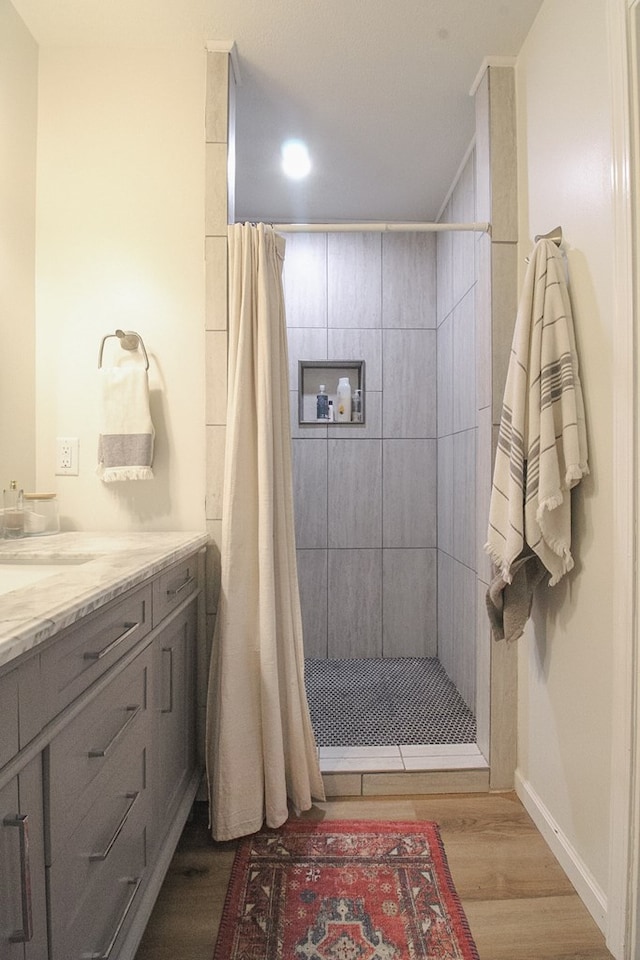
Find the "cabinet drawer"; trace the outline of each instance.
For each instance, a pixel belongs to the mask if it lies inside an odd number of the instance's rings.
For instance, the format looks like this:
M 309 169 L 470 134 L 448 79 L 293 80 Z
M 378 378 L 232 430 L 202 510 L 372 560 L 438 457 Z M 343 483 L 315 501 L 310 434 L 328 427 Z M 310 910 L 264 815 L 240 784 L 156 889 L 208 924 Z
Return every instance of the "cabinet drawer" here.
M 145 587 L 109 605 L 99 612 L 87 618 L 61 635 L 42 655 L 42 672 L 47 681 L 50 716 L 54 715 L 74 700 L 144 636 L 151 628 L 151 600 L 149 587 Z
M 41 731 L 46 720 L 45 715 L 45 705 L 42 690 L 42 681 L 40 669 L 40 658 L 39 654 L 33 654 L 21 663 L 18 669 L 19 736 L 21 750 Z
M 153 584 L 153 625 L 157 626 L 174 609 L 196 590 L 198 586 L 198 557 L 197 554 L 167 569 L 157 577 Z
M 89 811 L 49 870 L 51 913 L 52 917 L 51 932 L 52 960 L 68 960 L 108 955 L 114 958 L 118 956 L 116 945 L 126 930 L 128 920 L 133 916 L 138 890 L 144 881 L 147 862 L 147 802 L 143 782 L 137 781 L 137 790 L 130 790 L 131 774 L 123 765 L 117 773 L 111 794 Z
M 40 687 L 40 661 L 38 655 L 33 655 L 0 676 L 0 769 L 34 738 L 42 727 L 44 721 L 43 714 L 42 693 Z
M 0 737 L 0 768 L 10 761 L 19 750 L 18 705 L 18 670 L 14 669 L 0 677 L 0 729 L 2 733 Z
M 51 856 L 84 816 L 87 809 L 103 798 L 110 796 L 113 789 L 114 771 L 123 758 L 140 755 L 144 764 L 146 756 L 145 748 L 149 737 L 149 694 L 151 649 L 147 648 L 94 699 L 85 708 L 52 742 L 49 748 Z M 144 784 L 144 769 L 140 773 Z M 133 784 L 128 789 L 138 789 Z

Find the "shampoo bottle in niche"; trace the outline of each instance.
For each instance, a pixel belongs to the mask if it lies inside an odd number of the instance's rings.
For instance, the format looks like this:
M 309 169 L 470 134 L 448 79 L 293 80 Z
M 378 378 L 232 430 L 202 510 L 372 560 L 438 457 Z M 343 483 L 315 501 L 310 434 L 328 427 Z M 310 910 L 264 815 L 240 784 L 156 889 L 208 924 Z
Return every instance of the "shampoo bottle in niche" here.
M 319 420 L 329 420 L 329 401 L 325 385 L 320 385 L 319 392 L 317 395 L 316 412 L 316 418 Z
M 339 378 L 338 389 L 337 387 L 335 418 L 337 422 L 351 422 L 351 389 L 348 377 Z
M 362 398 L 362 393 L 361 389 L 355 389 L 352 400 L 352 421 L 355 423 L 363 423 Z

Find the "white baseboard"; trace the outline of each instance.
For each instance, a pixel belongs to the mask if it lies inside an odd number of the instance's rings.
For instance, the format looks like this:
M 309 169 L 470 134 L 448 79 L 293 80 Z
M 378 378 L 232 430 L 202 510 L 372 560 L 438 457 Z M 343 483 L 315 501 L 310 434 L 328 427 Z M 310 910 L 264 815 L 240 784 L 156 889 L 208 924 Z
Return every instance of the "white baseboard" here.
M 566 874 L 578 894 L 601 931 L 606 935 L 607 919 L 607 897 L 597 882 L 530 783 L 523 778 L 519 769 L 515 772 L 515 788 L 519 798 Z

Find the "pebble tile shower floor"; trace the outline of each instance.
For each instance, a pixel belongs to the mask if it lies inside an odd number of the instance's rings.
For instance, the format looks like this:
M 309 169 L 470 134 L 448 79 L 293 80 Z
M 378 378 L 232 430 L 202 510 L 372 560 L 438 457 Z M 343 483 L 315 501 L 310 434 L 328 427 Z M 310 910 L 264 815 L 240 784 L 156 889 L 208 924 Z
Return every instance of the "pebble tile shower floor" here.
M 423 744 L 474 743 L 476 739 L 475 717 L 462 699 L 437 658 L 322 659 L 305 659 L 305 682 L 312 723 L 318 746 L 382 746 L 394 744 Z

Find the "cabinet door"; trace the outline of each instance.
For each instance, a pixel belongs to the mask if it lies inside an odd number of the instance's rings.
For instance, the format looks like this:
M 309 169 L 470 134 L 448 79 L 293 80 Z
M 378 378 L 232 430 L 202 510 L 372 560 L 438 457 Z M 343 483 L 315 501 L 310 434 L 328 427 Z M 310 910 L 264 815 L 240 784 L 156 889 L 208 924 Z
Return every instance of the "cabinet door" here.
M 19 812 L 18 785 L 16 777 L 0 793 L 0 883 L 0 959 L 5 960 L 17 960 L 25 955 L 23 944 L 11 939 L 21 933 L 28 924 L 23 912 L 21 897 L 22 886 L 19 829 L 17 819 Z
M 196 604 L 192 603 L 182 614 L 170 623 L 155 640 L 156 771 L 156 811 L 157 839 L 161 840 L 173 818 L 194 770 L 195 762 L 195 703 L 196 699 L 195 672 Z
M 157 626 L 198 588 L 198 555 L 196 554 L 162 572 L 153 582 L 153 626 Z
M 38 756 L 22 770 L 20 774 L 0 791 L 0 960 L 48 960 L 47 938 L 43 826 L 42 776 L 41 760 Z

